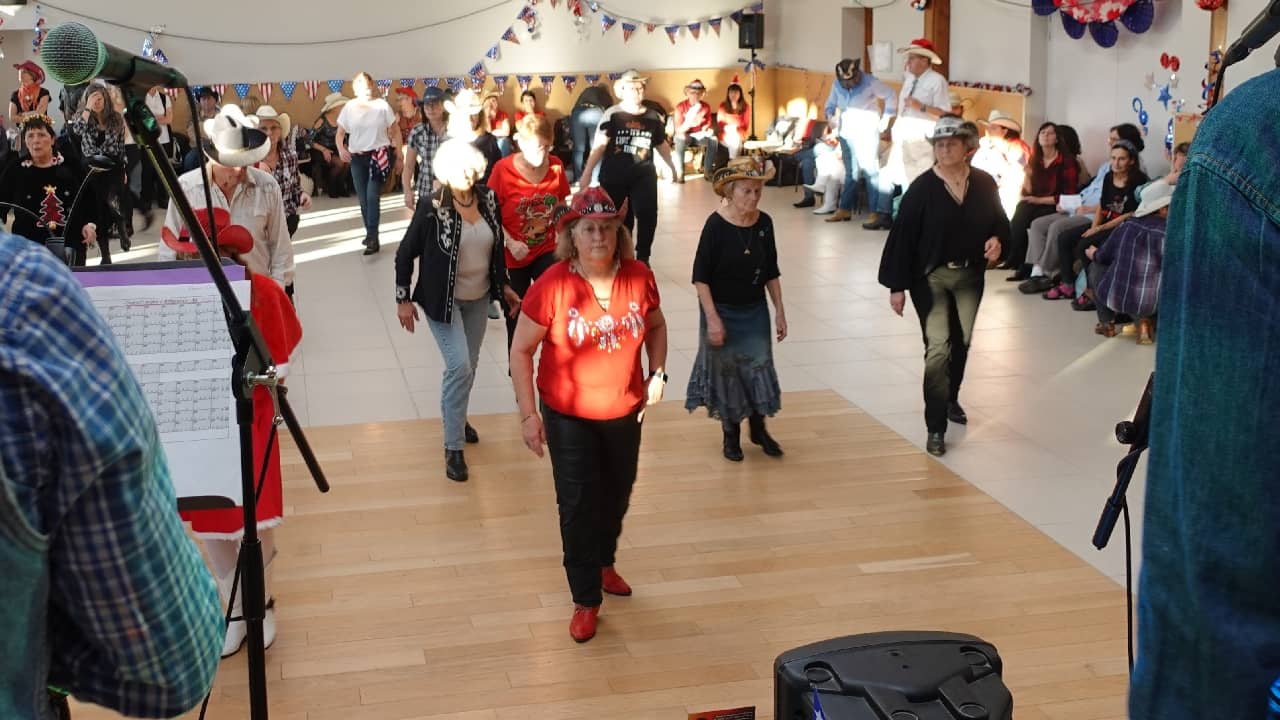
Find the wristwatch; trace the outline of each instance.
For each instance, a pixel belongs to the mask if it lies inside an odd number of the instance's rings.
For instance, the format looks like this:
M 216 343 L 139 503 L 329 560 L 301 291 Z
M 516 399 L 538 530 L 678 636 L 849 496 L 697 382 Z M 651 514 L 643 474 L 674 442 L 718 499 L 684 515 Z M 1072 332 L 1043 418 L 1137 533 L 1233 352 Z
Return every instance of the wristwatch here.
M 408 303 L 412 301 L 409 288 L 405 287 L 396 287 L 396 300 L 397 304 L 401 304 Z
M 660 370 L 654 370 L 649 374 L 650 379 L 658 376 L 665 384 L 668 380 L 668 375 L 664 372 Z

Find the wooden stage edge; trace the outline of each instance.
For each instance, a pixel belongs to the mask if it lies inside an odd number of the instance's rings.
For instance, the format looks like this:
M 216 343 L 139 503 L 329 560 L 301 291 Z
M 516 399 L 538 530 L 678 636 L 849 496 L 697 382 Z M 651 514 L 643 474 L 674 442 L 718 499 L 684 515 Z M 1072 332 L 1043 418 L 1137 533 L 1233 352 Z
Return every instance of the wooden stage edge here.
M 267 655 L 271 717 L 286 720 L 563 720 L 570 719 L 683 720 L 694 711 L 755 705 L 761 718 L 773 718 L 773 659 L 784 650 L 831 637 L 885 630 L 942 630 L 974 634 L 998 646 L 1019 720 L 1118 720 L 1127 716 L 1124 589 L 833 392 L 789 393 L 771 429 L 788 454 L 775 461 L 748 444 L 746 462 L 730 463 L 721 458 L 719 424 L 668 401 L 646 418 L 638 482 L 619 551 L 618 568 L 636 589 L 632 598 L 606 598 L 596 639 L 577 646 L 566 633 L 571 604 L 563 574 L 549 462 L 526 451 L 512 415 L 472 417 L 483 442 L 466 449 L 472 480 L 462 484 L 444 479 L 440 421 L 413 421 L 308 429 L 334 490 L 317 494 L 293 447 L 285 444 L 286 512 L 273 583 L 280 634 Z M 247 718 L 244 652 L 222 663 L 208 718 Z M 76 719 L 114 717 L 96 709 L 76 708 Z

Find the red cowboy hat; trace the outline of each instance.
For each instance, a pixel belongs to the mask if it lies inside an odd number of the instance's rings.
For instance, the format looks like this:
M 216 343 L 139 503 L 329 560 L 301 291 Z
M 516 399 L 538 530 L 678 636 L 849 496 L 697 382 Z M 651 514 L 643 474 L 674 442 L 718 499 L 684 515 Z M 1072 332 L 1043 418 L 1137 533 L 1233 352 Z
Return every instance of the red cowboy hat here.
M 231 224 L 229 212 L 222 208 L 214 208 L 213 212 L 214 226 L 216 227 L 219 250 L 235 254 L 245 254 L 252 250 L 254 243 L 253 235 L 243 226 Z M 167 225 L 161 232 L 163 242 L 178 253 L 193 254 L 198 252 L 197 246 L 190 239 L 188 229 L 184 226 L 177 237 Z M 211 234 L 207 209 L 202 208 L 195 211 L 197 219 L 207 236 Z
M 410 97 L 416 102 L 418 99 L 418 95 L 412 87 L 398 87 L 393 91 L 398 94 Z
M 585 218 L 608 219 L 622 220 L 626 214 L 627 202 L 625 201 L 619 209 L 607 192 L 599 187 L 587 187 L 569 199 L 569 203 L 558 206 L 554 212 L 557 234 L 565 232 L 572 223 Z

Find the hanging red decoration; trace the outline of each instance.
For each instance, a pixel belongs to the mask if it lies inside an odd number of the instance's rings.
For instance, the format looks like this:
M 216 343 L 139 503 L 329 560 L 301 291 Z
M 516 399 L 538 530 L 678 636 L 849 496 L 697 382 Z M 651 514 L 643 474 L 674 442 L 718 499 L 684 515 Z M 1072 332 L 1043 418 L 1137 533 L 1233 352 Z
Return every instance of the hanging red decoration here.
M 1108 48 L 1113 46 L 1118 38 L 1120 25 L 1134 33 L 1145 33 L 1151 26 L 1154 19 L 1154 0 L 1032 0 L 1031 7 L 1037 15 L 1045 16 L 1059 13 L 1065 30 L 1069 36 L 1078 39 L 1088 33 L 1100 47 Z
M 1203 10 L 1210 11 L 1214 11 L 1222 8 L 1225 4 L 1225 0 L 1196 0 L 1198 7 Z

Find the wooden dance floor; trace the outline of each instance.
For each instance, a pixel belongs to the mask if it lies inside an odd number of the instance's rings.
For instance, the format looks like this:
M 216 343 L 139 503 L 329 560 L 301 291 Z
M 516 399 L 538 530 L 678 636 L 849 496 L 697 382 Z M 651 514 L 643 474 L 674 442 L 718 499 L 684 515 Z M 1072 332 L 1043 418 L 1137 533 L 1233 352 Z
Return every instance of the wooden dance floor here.
M 748 444 L 743 464 L 721 459 L 719 424 L 667 402 L 647 416 L 637 487 L 619 550 L 618 568 L 636 589 L 633 598 L 606 597 L 597 638 L 579 646 L 567 634 L 571 603 L 562 569 L 550 464 L 526 451 L 513 416 L 473 417 L 483 442 L 466 448 L 472 481 L 458 485 L 444 478 L 440 421 L 418 421 L 310 429 L 309 434 L 334 488 L 327 496 L 316 492 L 296 453 L 286 444 L 286 524 L 277 532 L 281 551 L 274 579 L 280 634 L 267 655 L 271 717 L 292 720 L 562 720 L 567 719 L 684 720 L 691 711 L 755 705 L 761 718 L 772 718 L 773 658 L 794 646 L 842 635 L 896 629 L 946 630 L 979 635 L 1000 649 L 1018 720 L 1124 719 L 1127 686 L 1124 593 L 1116 584 L 833 392 L 788 393 L 784 412 L 770 427 L 788 455 L 775 461 Z M 244 652 L 222 663 L 208 718 L 248 718 Z M 111 717 L 96 709 L 76 708 L 75 719 Z

